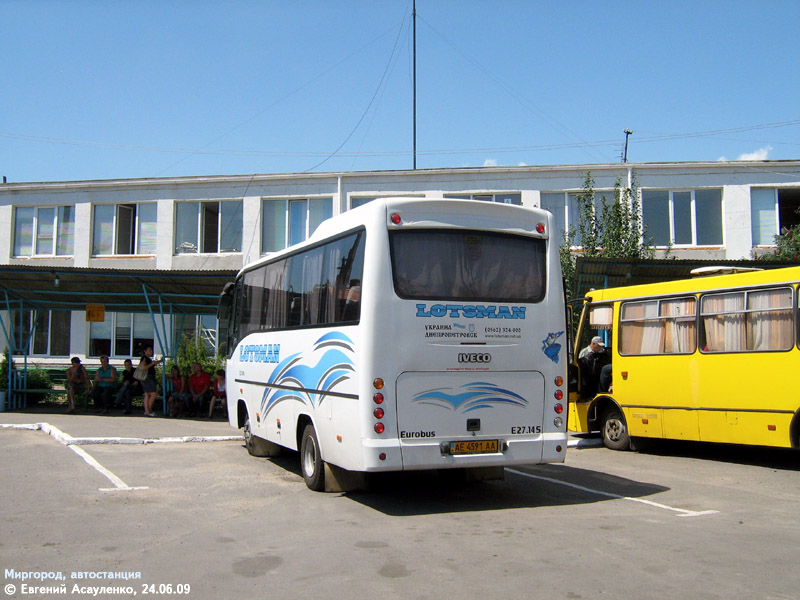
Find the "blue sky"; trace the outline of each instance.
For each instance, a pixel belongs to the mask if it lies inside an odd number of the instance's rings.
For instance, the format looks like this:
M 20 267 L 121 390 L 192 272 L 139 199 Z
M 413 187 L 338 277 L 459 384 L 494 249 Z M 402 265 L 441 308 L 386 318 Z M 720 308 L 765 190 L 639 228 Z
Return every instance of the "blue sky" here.
M 240 0 L 228 1 L 1 0 L 0 174 L 12 182 L 256 173 L 412 168 L 411 0 Z M 574 164 L 619 162 L 626 128 L 632 129 L 627 158 L 637 162 L 800 158 L 800 1 L 637 1 L 417 0 L 417 167 Z

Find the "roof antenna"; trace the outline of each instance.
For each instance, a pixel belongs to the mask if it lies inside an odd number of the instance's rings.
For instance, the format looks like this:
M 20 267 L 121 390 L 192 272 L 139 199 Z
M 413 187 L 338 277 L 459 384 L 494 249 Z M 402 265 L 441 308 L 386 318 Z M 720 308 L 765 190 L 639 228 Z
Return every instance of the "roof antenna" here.
M 624 131 L 625 135 L 626 135 L 624 149 L 623 158 L 622 162 L 627 163 L 628 140 L 629 136 L 634 132 L 631 130 L 626 128 Z

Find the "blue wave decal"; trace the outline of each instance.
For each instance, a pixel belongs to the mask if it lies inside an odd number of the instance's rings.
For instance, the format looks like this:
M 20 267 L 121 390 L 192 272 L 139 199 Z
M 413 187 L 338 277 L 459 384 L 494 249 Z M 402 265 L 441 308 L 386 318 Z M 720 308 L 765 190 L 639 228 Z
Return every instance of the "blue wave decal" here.
M 514 392 L 486 382 L 474 382 L 455 388 L 441 388 L 423 391 L 415 395 L 412 401 L 441 407 L 465 413 L 484 408 L 492 408 L 501 405 L 523 407 L 528 406 L 528 400 Z
M 350 338 L 339 332 L 329 332 L 318 339 L 308 357 L 300 353 L 293 354 L 276 365 L 267 381 L 269 386 L 282 386 L 281 388 L 269 387 L 264 392 L 261 403 L 261 410 L 265 416 L 278 402 L 290 400 L 299 401 L 313 408 L 318 407 L 324 400 L 327 392 L 350 379 L 350 374 L 355 371 L 353 358 L 354 346 Z

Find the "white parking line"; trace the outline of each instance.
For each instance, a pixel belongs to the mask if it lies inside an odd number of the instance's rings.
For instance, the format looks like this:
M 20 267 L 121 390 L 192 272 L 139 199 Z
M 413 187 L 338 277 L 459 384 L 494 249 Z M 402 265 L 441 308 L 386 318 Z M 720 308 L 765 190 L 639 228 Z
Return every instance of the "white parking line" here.
M 636 502 L 676 513 L 678 517 L 694 517 L 719 513 L 716 510 L 694 511 L 678 508 L 663 504 L 639 498 L 627 497 L 590 488 L 548 477 L 540 476 L 527 473 L 513 469 L 507 468 L 506 471 L 523 476 L 569 487 L 578 490 L 615 499 L 618 499 Z
M 114 484 L 115 488 L 99 488 L 99 490 L 104 492 L 113 491 L 133 491 L 150 489 L 146 486 L 130 487 L 116 475 L 102 465 L 82 448 L 74 445 L 67 446 L 84 460 L 84 461 Z
M 144 486 L 130 487 L 123 480 L 101 464 L 80 446 L 92 444 L 135 444 L 180 443 L 242 440 L 242 436 L 193 436 L 162 438 L 132 438 L 110 437 L 75 438 L 47 422 L 30 424 L 0 424 L 0 429 L 43 431 L 62 444 L 68 447 L 85 461 L 89 465 L 109 480 L 116 487 L 112 488 L 98 488 L 103 492 L 128 491 L 146 490 L 150 487 Z

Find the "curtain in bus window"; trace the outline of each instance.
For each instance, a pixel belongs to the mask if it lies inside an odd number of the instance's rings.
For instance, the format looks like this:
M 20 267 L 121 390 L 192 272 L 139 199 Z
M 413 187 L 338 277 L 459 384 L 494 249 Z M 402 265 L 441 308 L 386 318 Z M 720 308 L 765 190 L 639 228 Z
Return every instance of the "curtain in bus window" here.
M 324 258 L 324 248 L 320 247 L 304 253 L 302 257 L 302 286 L 300 291 L 301 309 L 300 325 L 314 325 L 324 321 L 324 315 L 321 315 L 320 309 L 324 304 L 324 298 L 326 292 L 321 284 Z
M 408 298 L 508 302 L 538 302 L 543 298 L 545 289 L 545 240 L 483 232 L 418 230 L 414 231 L 393 231 L 391 236 L 393 271 L 396 291 L 400 297 Z
M 266 270 L 265 288 L 267 301 L 266 306 L 265 324 L 267 329 L 276 329 L 286 327 L 288 318 L 288 295 L 284 287 L 284 282 L 288 260 L 283 260 L 278 262 L 267 265 Z
M 759 351 L 768 350 L 787 350 L 793 346 L 793 332 L 791 308 L 792 304 L 792 294 L 790 288 L 749 292 L 747 299 L 748 308 L 747 319 L 747 349 Z
M 359 320 L 364 260 L 365 233 L 362 233 L 346 240 L 346 255 L 342 259 L 336 279 L 336 298 L 343 298 L 343 303 L 337 303 L 336 322 L 350 322 Z
M 704 351 L 711 352 L 726 352 L 741 351 L 745 349 L 744 304 L 744 293 L 734 293 L 710 295 L 702 298 L 701 311 L 702 322 L 705 334 L 705 344 Z
M 664 321 L 664 353 L 671 354 L 678 354 L 693 353 L 696 347 L 695 324 L 695 307 L 696 303 L 694 298 L 681 298 L 683 299 L 662 300 L 660 308 L 661 316 L 668 317 Z
M 242 309 L 240 315 L 241 322 L 240 325 L 241 337 L 245 336 L 251 332 L 259 329 L 262 325 L 262 316 L 264 309 L 264 290 L 265 268 L 257 268 L 245 273 L 243 278 L 242 301 Z
M 662 353 L 663 345 L 663 329 L 658 316 L 658 301 L 628 302 L 622 305 L 621 320 L 620 350 L 622 354 L 634 355 Z
M 325 296 L 321 307 L 323 322 L 330 324 L 354 319 L 344 318 L 345 306 L 347 302 L 347 292 L 354 261 L 354 252 L 356 251 L 359 235 L 354 235 L 330 243 L 326 246 L 325 261 L 321 278 L 321 286 L 324 290 Z M 351 296 L 351 304 L 355 298 Z M 356 320 L 359 312 L 356 310 Z M 360 290 L 360 276 L 358 284 Z

